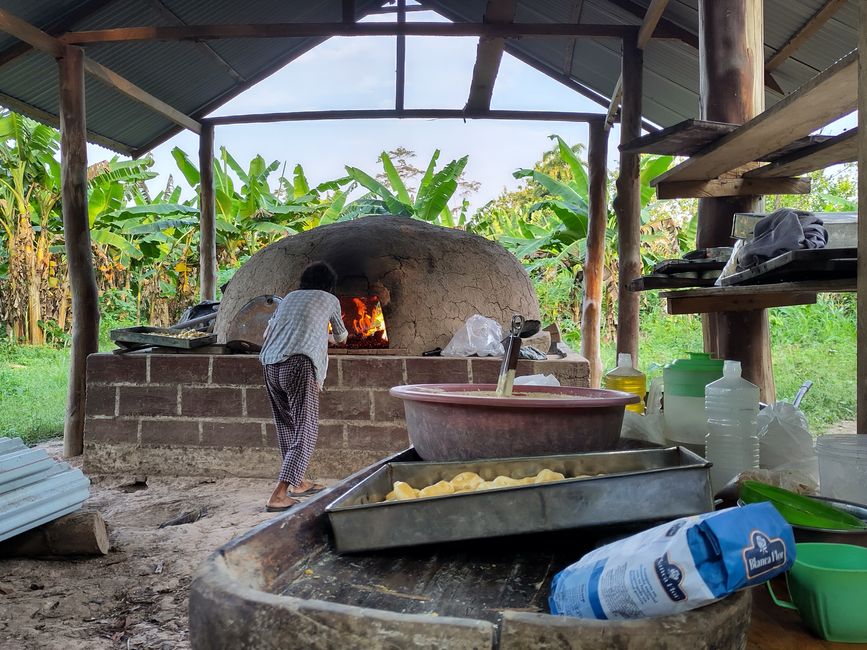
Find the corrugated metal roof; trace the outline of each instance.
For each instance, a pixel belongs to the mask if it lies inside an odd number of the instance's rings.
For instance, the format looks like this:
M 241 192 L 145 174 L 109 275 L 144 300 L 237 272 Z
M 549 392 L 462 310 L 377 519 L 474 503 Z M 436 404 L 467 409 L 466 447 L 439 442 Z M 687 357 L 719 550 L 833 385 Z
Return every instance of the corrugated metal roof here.
M 188 42 L 141 42 L 88 45 L 87 54 L 187 115 L 201 117 L 322 41 L 318 38 L 213 40 L 205 44 Z M 68 29 L 78 30 L 125 26 L 230 23 L 324 22 L 341 20 L 341 0 L 310 0 L 301 3 L 282 0 L 252 0 L 243 4 L 228 0 L 113 0 L 100 3 L 101 9 L 68 25 Z M 620 74 L 619 43 L 612 39 L 525 38 L 507 42 L 507 51 L 558 79 L 564 76 L 607 98 Z M 698 51 L 683 42 L 655 40 L 645 49 L 644 112 L 648 120 L 664 126 L 698 115 Z M 178 127 L 144 106 L 93 80 L 87 83 L 88 129 L 120 148 L 142 153 L 175 133 Z M 857 1 L 850 0 L 826 24 L 772 74 L 785 92 L 790 92 L 857 46 Z M 41 120 L 58 112 L 57 72 L 55 62 L 42 53 L 31 52 L 0 67 L 0 97 L 5 95 L 18 111 L 31 108 L 31 115 Z M 638 25 L 649 0 L 518 0 L 515 20 L 523 22 L 570 22 Z M 768 59 L 823 5 L 825 0 L 765 0 L 765 54 Z M 87 4 L 87 0 L 0 0 L 1 7 L 41 28 L 49 29 L 65 22 L 71 12 Z M 422 4 L 457 22 L 481 22 L 487 0 L 419 0 Z M 670 0 L 663 17 L 692 34 L 698 34 L 697 0 Z M 382 4 L 382 0 L 356 0 L 359 16 Z M 18 41 L 0 33 L 0 55 Z M 768 91 L 765 102 L 769 107 L 781 97 Z
M 20 438 L 0 438 L 0 541 L 6 539 L 80 509 L 89 494 L 90 482 L 79 469 L 73 469 L 67 463 L 53 461 L 44 449 L 26 447 Z

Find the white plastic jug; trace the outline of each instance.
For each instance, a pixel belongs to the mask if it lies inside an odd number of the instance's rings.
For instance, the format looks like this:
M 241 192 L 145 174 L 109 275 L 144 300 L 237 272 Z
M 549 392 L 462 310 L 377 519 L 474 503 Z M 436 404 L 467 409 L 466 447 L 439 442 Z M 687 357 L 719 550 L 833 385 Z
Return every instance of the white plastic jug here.
M 759 405 L 759 388 L 741 377 L 741 364 L 737 361 L 725 360 L 723 371 L 723 378 L 708 384 L 705 389 L 705 412 L 707 420 L 706 458 L 714 464 L 710 471 L 712 487 L 715 493 L 741 471 L 759 468 L 760 454 L 757 420 Z

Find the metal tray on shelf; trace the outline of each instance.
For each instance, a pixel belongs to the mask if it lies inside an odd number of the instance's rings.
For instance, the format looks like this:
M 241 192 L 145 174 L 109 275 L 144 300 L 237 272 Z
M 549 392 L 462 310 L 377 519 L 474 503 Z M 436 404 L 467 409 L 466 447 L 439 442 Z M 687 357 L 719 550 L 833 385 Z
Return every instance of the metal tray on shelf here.
M 710 462 L 681 447 L 660 449 L 452 462 L 398 462 L 385 465 L 326 508 L 332 528 L 337 552 L 344 553 L 531 533 L 662 521 L 713 510 L 713 503 L 709 477 Z M 417 488 L 452 478 L 461 472 L 474 471 L 487 481 L 501 475 L 520 478 L 536 474 L 546 468 L 569 476 L 592 475 L 585 478 L 570 478 L 560 481 L 401 501 L 383 502 L 395 481 L 404 481 Z
M 211 334 L 191 339 L 184 339 L 169 335 L 175 335 L 184 330 L 146 326 L 136 326 L 138 327 L 123 328 L 111 330 L 110 339 L 122 347 L 137 346 L 135 347 L 156 346 L 189 349 L 197 348 L 216 343 L 216 334 Z

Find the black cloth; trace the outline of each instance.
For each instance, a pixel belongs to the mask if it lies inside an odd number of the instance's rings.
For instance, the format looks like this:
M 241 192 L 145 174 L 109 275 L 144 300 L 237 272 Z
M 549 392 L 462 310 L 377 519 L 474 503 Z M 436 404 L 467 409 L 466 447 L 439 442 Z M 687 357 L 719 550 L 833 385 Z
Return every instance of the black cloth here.
M 766 216 L 756 224 L 752 239 L 744 243 L 738 258 L 738 270 L 749 268 L 793 250 L 822 248 L 826 246 L 828 235 L 822 221 L 812 213 L 786 208 L 782 208 Z

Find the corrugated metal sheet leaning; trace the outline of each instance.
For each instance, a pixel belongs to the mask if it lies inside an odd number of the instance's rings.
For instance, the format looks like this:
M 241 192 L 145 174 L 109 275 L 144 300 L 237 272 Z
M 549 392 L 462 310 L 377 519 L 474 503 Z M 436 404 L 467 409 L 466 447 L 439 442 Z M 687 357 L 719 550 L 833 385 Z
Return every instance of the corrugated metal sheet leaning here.
M 44 449 L 28 448 L 21 439 L 0 437 L 0 541 L 6 539 L 80 509 L 84 501 L 88 498 L 90 482 L 80 469 L 72 468 L 68 463 L 52 460 Z

